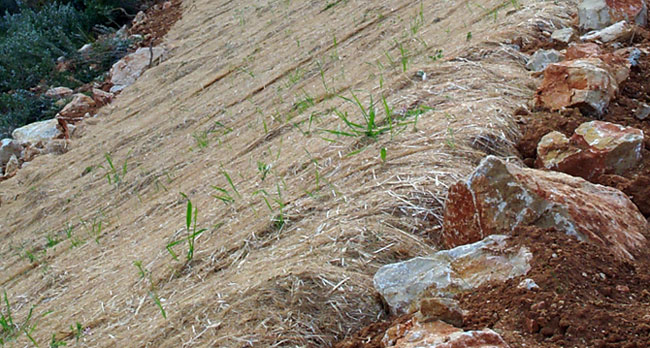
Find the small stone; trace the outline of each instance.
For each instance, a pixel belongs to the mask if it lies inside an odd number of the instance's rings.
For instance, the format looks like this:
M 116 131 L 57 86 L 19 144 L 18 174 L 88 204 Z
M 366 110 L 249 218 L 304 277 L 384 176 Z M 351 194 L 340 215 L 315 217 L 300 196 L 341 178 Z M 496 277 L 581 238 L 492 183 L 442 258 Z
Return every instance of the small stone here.
M 630 291 L 629 287 L 625 285 L 617 285 L 616 288 L 617 291 L 623 293 L 629 293 Z
M 440 320 L 460 328 L 463 324 L 463 318 L 464 314 L 462 309 L 459 307 L 458 302 L 450 298 L 432 297 L 425 297 L 419 301 L 419 309 L 418 313 L 424 321 Z
M 539 287 L 532 279 L 528 278 L 526 278 L 519 283 L 518 286 L 519 289 L 533 290 L 537 290 L 540 288 Z
M 114 94 L 110 92 L 106 92 L 102 90 L 97 88 L 93 88 L 92 92 L 93 96 L 92 98 L 97 105 L 105 105 L 111 102 L 114 96 Z
M 133 20 L 133 25 L 137 25 L 144 21 L 146 19 L 146 15 L 143 11 L 139 11 L 136 15 L 134 19 Z
M 12 155 L 5 167 L 4 173 L 5 177 L 10 177 L 14 176 L 19 169 L 20 167 L 20 163 L 18 159 L 15 155 Z
M 171 8 L 172 6 L 172 2 L 170 1 L 165 1 L 162 6 L 162 10 L 167 10 Z
M 574 29 L 569 27 L 561 29 L 559 29 L 554 31 L 551 36 L 551 39 L 555 41 L 567 44 L 572 41 L 576 39 L 576 34 Z
M 560 62 L 564 58 L 563 54 L 555 50 L 539 50 L 534 53 L 529 60 L 526 65 L 526 69 L 533 71 L 541 71 L 545 69 L 549 64 L 554 63 Z
M 637 109 L 635 113 L 635 117 L 640 120 L 645 120 L 649 115 L 650 117 L 650 105 L 643 103 L 641 103 Z
M 56 98 L 58 99 L 66 97 L 71 95 L 74 93 L 72 89 L 65 87 L 53 87 L 55 88 L 51 88 L 46 91 L 45 96 L 52 98 Z

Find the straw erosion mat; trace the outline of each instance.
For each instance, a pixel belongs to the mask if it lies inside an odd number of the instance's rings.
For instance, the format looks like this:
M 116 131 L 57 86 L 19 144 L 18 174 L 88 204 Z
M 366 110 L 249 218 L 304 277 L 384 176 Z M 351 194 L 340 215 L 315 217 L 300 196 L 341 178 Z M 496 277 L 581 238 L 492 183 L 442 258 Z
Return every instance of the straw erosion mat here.
M 518 130 L 510 115 L 530 99 L 536 87 L 513 43 L 530 42 L 541 26 L 558 26 L 569 20 L 565 6 L 576 6 L 574 1 L 261 1 L 257 2 L 200 0 L 183 2 L 183 15 L 165 38 L 171 57 L 145 74 L 84 126 L 84 136 L 74 141 L 67 154 L 40 156 L 0 186 L 0 288 L 5 291 L 16 328 L 11 345 L 56 344 L 115 347 L 244 346 L 328 346 L 386 315 L 372 285 L 372 277 L 380 266 L 433 252 L 438 246 L 444 197 L 449 186 L 467 175 L 486 154 L 512 156 Z M 186 226 L 187 215 L 195 216 L 196 226 Z M 187 213 L 187 197 L 194 207 Z

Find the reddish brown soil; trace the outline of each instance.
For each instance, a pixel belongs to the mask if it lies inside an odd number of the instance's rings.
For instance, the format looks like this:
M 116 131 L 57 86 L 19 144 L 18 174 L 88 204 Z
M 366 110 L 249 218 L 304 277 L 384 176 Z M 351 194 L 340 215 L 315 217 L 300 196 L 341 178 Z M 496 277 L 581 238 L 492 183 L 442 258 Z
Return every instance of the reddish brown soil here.
M 534 228 L 515 230 L 513 242 L 517 245 L 527 245 L 533 253 L 532 270 L 524 277 L 533 279 L 539 286 L 538 290 L 520 290 L 517 286 L 524 276 L 502 283 L 484 286 L 459 298 L 462 308 L 471 309 L 465 320 L 465 329 L 479 329 L 490 327 L 501 333 L 505 340 L 515 347 L 526 346 L 561 347 L 650 347 L 650 293 L 647 288 L 650 283 L 650 259 L 647 253 L 638 257 L 634 262 L 620 261 L 611 252 L 599 246 L 580 242 L 562 233 Z
M 152 6 L 145 11 L 146 19 L 130 28 L 129 33 L 142 35 L 144 39 L 140 44 L 141 47 L 146 47 L 159 45 L 164 37 L 176 21 L 181 18 L 182 12 L 181 0 L 171 0 L 172 6 L 167 9 L 163 9 L 163 5 L 164 1 L 158 1 L 156 5 Z

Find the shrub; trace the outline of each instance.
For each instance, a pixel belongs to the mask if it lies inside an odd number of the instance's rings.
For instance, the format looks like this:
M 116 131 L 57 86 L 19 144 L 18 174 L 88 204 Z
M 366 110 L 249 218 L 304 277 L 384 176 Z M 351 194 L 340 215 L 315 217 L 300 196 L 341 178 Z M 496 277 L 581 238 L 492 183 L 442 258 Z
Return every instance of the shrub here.
M 13 130 L 23 125 L 45 119 L 53 118 L 58 110 L 54 105 L 52 99 L 44 96 L 40 96 L 25 90 L 18 90 L 13 93 L 6 93 L 0 94 L 0 138 L 9 137 Z

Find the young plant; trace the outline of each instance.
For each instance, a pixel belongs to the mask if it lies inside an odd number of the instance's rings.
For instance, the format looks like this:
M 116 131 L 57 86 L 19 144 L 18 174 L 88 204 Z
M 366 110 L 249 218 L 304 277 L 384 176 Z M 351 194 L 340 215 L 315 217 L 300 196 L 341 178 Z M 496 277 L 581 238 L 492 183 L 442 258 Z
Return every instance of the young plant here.
M 114 165 L 112 157 L 110 153 L 106 152 L 104 156 L 107 163 L 107 168 L 101 165 L 97 166 L 106 170 L 106 177 L 109 184 L 114 184 L 118 185 L 124 178 L 127 173 L 128 165 L 128 157 L 131 152 L 127 153 L 127 157 L 124 161 L 120 171 Z
M 202 149 L 207 147 L 209 143 L 208 132 L 204 131 L 202 132 L 196 132 L 191 135 L 194 139 L 198 148 Z
M 161 303 L 161 301 L 155 291 L 149 291 L 149 295 L 152 299 L 159 309 L 164 319 L 167 319 L 166 311 L 164 309 Z
M 187 236 L 175 241 L 168 244 L 166 248 L 174 260 L 178 260 L 177 254 L 172 249 L 175 245 L 179 244 L 187 240 L 188 246 L 188 251 L 186 255 L 186 261 L 190 262 L 193 258 L 195 246 L 195 241 L 198 236 L 208 229 L 203 229 L 197 230 L 196 226 L 197 222 L 198 208 L 193 208 L 191 200 L 183 193 L 180 194 L 187 200 L 186 221 L 186 228 Z

